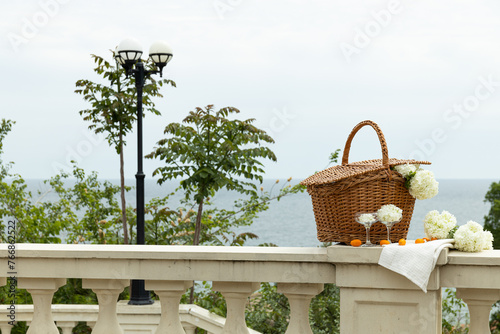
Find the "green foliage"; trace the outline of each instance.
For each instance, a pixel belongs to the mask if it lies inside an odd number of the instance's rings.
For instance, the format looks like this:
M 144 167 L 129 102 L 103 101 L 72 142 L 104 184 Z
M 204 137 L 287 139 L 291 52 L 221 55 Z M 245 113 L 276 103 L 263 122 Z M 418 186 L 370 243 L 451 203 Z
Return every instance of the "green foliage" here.
M 199 306 L 206 309 L 215 314 L 220 316 L 225 317 L 227 313 L 227 305 L 225 300 L 221 293 L 216 291 L 213 291 L 210 283 L 206 281 L 201 282 L 195 282 L 196 289 L 197 293 L 195 295 L 194 303 Z M 189 302 L 189 292 L 183 295 L 181 302 L 185 303 Z
M 261 283 L 261 288 L 256 295 L 254 295 L 247 307 L 246 318 L 248 326 L 257 331 L 268 334 L 278 334 L 285 333 L 289 323 L 290 312 L 288 299 L 282 294 L 277 292 L 277 288 L 275 284 L 269 283 Z
M 450 230 L 447 236 L 448 239 L 453 239 L 455 234 L 459 227 L 457 226 L 456 226 Z
M 0 177 L 0 240 L 6 240 L 5 218 L 16 220 L 16 241 L 19 243 L 25 242 L 32 243 L 61 243 L 60 233 L 74 220 L 75 216 L 71 209 L 67 206 L 65 202 L 41 202 L 35 199 L 31 192 L 26 190 L 27 186 L 25 181 L 21 176 L 17 175 L 9 174 L 7 166 L 1 165 L 4 172 Z M 11 178 L 10 182 L 7 182 L 6 178 Z
M 500 249 L 500 182 L 493 182 L 485 196 L 485 202 L 488 202 L 491 206 L 488 215 L 484 217 L 485 220 L 484 225 L 484 229 L 492 232 L 494 238 L 493 245 L 493 249 Z M 495 311 L 491 313 L 490 326 L 493 333 L 500 333 L 500 301 L 493 306 Z
M 331 165 L 332 164 L 336 164 L 338 161 L 339 155 L 341 151 L 340 149 L 336 149 L 334 152 L 330 153 L 329 158 L 329 162 L 325 168 Z
M 15 122 L 8 120 L 2 119 L 0 123 L 0 156 L 3 152 L 3 141 L 5 137 L 11 130 L 12 126 Z
M 491 313 L 490 318 L 490 329 L 492 334 L 499 334 L 500 332 L 500 312 L 498 311 L 500 308 L 500 301 L 497 301 L 493 306 L 493 310 L 497 310 L 496 311 Z
M 234 190 L 244 194 L 251 195 L 255 194 L 257 188 L 254 183 L 237 179 L 256 180 L 262 183 L 263 165 L 260 161 L 261 158 L 277 161 L 275 155 L 269 148 L 261 146 L 261 142 L 274 143 L 273 139 L 263 131 L 252 125 L 255 119 L 239 120 L 231 120 L 227 118 L 230 114 L 239 113 L 238 109 L 231 107 L 223 108 L 214 113 L 212 104 L 204 108 L 198 108 L 190 113 L 182 122 L 186 124 L 172 123 L 165 128 L 164 133 L 171 136 L 158 142 L 159 147 L 146 157 L 151 158 L 158 158 L 165 162 L 166 166 L 157 168 L 152 175 L 160 175 L 159 183 L 172 179 L 183 178 L 180 183 L 188 198 L 193 194 L 196 202 L 201 203 L 215 192 L 221 189 Z
M 75 93 L 82 95 L 85 101 L 91 103 L 91 108 L 79 111 L 83 119 L 92 123 L 88 128 L 97 133 L 105 133 L 109 145 L 114 145 L 115 149 L 120 156 L 121 206 L 121 216 L 123 235 L 123 243 L 129 244 L 128 225 L 129 218 L 126 213 L 124 165 L 123 150 L 126 134 L 132 131 L 133 124 L 137 118 L 137 91 L 134 76 L 127 76 L 125 70 L 118 64 L 113 51 L 114 66 L 103 58 L 92 54 L 96 66 L 94 70 L 107 84 L 102 84 L 87 80 L 77 80 Z M 175 82 L 165 79 L 157 81 L 150 77 L 148 82 L 143 85 L 142 103 L 145 115 L 148 111 L 156 115 L 160 115 L 152 99 L 162 97 L 159 90 L 164 84 L 169 84 L 175 87 Z M 146 67 L 155 66 L 150 63 L 146 63 Z
M 257 196 L 257 186 L 251 181 L 256 180 L 262 183 L 264 170 L 260 159 L 269 159 L 276 162 L 276 156 L 269 148 L 261 146 L 261 143 L 274 143 L 273 139 L 263 131 L 252 125 L 255 119 L 239 120 L 231 120 L 227 118 L 230 114 L 239 113 L 238 109 L 231 107 L 223 108 L 214 113 L 212 104 L 204 108 L 198 108 L 190 113 L 182 122 L 186 124 L 170 123 L 163 132 L 171 137 L 160 140 L 157 148 L 146 158 L 158 158 L 164 161 L 166 166 L 157 168 L 152 175 L 161 175 L 158 181 L 161 185 L 166 180 L 181 178 L 180 184 L 184 191 L 186 200 L 194 199 L 198 205 L 194 230 L 193 245 L 199 245 L 202 226 L 203 202 L 222 188 L 251 196 Z
M 456 297 L 456 290 L 454 289 L 446 288 L 444 297 L 442 301 L 442 327 L 443 333 L 450 334 L 454 334 L 469 333 L 468 320 L 466 315 L 468 309 L 466 304 L 460 299 Z
M 324 290 L 311 301 L 310 312 L 310 321 L 312 329 L 315 334 L 332 334 L 339 333 L 340 327 L 340 290 L 335 284 L 325 284 Z
M 72 175 L 75 179 L 74 185 L 70 187 L 65 187 L 63 181 L 71 175 L 66 173 L 62 173 L 45 182 L 59 195 L 59 201 L 55 203 L 63 203 L 70 210 L 74 210 L 73 219 L 67 229 L 67 236 L 66 241 L 69 243 L 83 243 L 87 242 L 96 243 L 104 243 L 117 244 L 122 242 L 120 218 L 121 211 L 116 197 L 120 191 L 120 187 L 112 185 L 109 181 L 102 182 L 98 180 L 98 176 L 96 172 L 86 175 L 83 169 L 79 168 L 75 165 L 73 169 Z
M 131 76 L 127 77 L 124 69 L 117 62 L 113 65 L 102 57 L 95 55 L 91 55 L 96 65 L 94 72 L 107 81 L 105 85 L 88 80 L 77 80 L 75 93 L 82 95 L 85 101 L 91 103 L 91 108 L 83 110 L 79 112 L 83 119 L 92 123 L 89 127 L 97 133 L 105 133 L 109 144 L 114 146 L 118 154 L 122 149 L 122 144 L 125 144 L 125 135 L 132 131 L 133 125 L 137 118 L 136 94 L 135 79 Z M 163 97 L 159 90 L 165 84 L 169 84 L 175 87 L 175 82 L 166 79 L 156 80 L 152 76 L 144 86 L 143 91 L 143 106 L 144 110 L 160 116 L 160 112 L 156 108 L 152 98 Z
M 0 242 L 6 240 L 6 232 L 5 219 L 16 219 L 16 242 L 23 242 L 60 243 L 59 233 L 69 224 L 73 216 L 71 211 L 62 203 L 40 202 L 35 199 L 31 192 L 27 191 L 27 186 L 25 180 L 19 175 L 9 173 L 13 164 L 4 164 L 1 158 L 4 138 L 10 131 L 14 122 L 2 119 L 0 126 Z
M 268 210 L 270 201 L 279 200 L 284 197 L 304 191 L 304 186 L 298 185 L 291 186 L 291 178 L 284 182 L 280 189 L 276 191 L 274 187 L 267 191 L 263 187 L 257 195 L 235 200 L 231 209 L 224 209 L 219 207 L 209 198 L 204 201 L 205 208 L 201 218 L 202 226 L 199 243 L 205 245 L 219 245 L 242 246 L 248 240 L 258 238 L 255 234 L 246 232 L 240 233 L 233 232 L 237 227 L 250 226 L 260 213 Z M 168 207 L 169 198 L 173 193 L 161 199 L 156 198 L 147 203 L 145 212 L 152 219 L 147 219 L 145 223 L 146 242 L 150 244 L 181 245 L 188 245 L 193 244 L 195 225 L 197 214 L 193 209 L 197 203 L 191 203 L 185 199 L 181 202 L 181 207 L 174 209 Z
M 488 202 L 491 206 L 488 215 L 484 217 L 485 220 L 484 225 L 484 229 L 492 232 L 494 238 L 493 245 L 493 249 L 500 249 L 500 182 L 493 182 L 485 196 L 485 202 Z
M 54 294 L 52 304 L 98 304 L 96 295 L 91 289 L 82 289 L 82 279 L 68 278 L 67 280 L 67 284 L 58 289 Z

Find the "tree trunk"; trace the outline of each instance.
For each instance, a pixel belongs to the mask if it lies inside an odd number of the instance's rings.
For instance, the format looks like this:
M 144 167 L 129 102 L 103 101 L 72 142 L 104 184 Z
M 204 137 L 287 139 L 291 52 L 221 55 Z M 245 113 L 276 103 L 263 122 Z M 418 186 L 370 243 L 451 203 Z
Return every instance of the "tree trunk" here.
M 202 200 L 199 204 L 196 220 L 195 228 L 195 232 L 193 241 L 193 245 L 199 245 L 199 241 L 201 232 L 201 220 L 203 209 L 203 202 Z M 194 283 L 190 290 L 190 299 L 189 303 L 193 305 L 194 297 Z
M 121 145 L 120 150 L 120 174 L 121 196 L 122 218 L 124 244 L 129 244 L 128 232 L 127 223 L 126 209 L 125 190 L 124 168 L 123 149 L 123 145 L 122 138 L 123 136 L 120 132 L 120 141 Z
M 193 245 L 199 245 L 199 241 L 201 232 L 201 220 L 203 209 L 203 201 L 199 203 L 199 205 L 196 220 L 195 228 L 195 232 L 194 236 Z

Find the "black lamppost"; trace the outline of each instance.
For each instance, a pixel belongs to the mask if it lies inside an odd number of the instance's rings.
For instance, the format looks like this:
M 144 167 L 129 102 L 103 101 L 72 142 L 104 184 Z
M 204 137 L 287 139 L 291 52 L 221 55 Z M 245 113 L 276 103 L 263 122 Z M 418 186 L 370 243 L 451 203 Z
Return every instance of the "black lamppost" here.
M 142 48 L 139 42 L 134 39 L 126 39 L 118 45 L 115 56 L 126 71 L 127 75 L 132 75 L 135 79 L 137 94 L 138 158 L 138 168 L 136 176 L 137 240 L 137 245 L 143 245 L 145 241 L 144 223 L 145 217 L 144 209 L 145 205 L 144 194 L 144 183 L 145 175 L 143 171 L 143 148 L 142 141 L 143 137 L 142 126 L 143 111 L 142 104 L 142 96 L 145 79 L 150 75 L 159 73 L 162 77 L 162 71 L 173 56 L 172 50 L 168 44 L 164 42 L 156 42 L 150 47 L 149 56 L 158 68 L 158 70 L 145 70 L 144 65 L 141 59 L 142 52 Z M 149 291 L 145 291 L 145 285 L 143 280 L 132 280 L 129 304 L 136 305 L 144 305 L 153 303 Z

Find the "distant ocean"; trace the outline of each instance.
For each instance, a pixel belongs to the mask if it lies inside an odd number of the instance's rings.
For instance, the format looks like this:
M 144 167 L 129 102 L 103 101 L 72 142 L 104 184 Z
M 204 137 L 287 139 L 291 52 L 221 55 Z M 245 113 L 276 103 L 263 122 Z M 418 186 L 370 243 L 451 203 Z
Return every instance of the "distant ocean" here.
M 273 243 L 279 246 L 296 247 L 313 247 L 321 245 L 316 236 L 316 228 L 310 195 L 305 192 L 300 194 L 294 194 L 272 202 L 268 211 L 262 213 L 251 226 L 240 228 L 238 232 L 252 232 L 259 236 L 259 239 L 249 241 L 247 245 L 257 245 L 263 243 Z M 439 180 L 439 194 L 432 199 L 416 201 L 409 232 L 408 239 L 415 239 L 424 236 L 423 220 L 427 212 L 434 210 L 447 210 L 456 216 L 459 226 L 470 220 L 476 221 L 482 225 L 484 221 L 484 216 L 489 212 L 489 204 L 484 203 L 484 197 L 491 183 L 499 180 L 447 180 Z M 145 188 L 146 202 L 155 197 L 162 197 L 175 190 L 177 183 L 173 182 L 167 182 L 161 186 L 151 179 L 146 179 Z M 230 209 L 235 197 L 233 193 L 221 191 L 213 199 L 214 205 Z M 35 198 L 38 190 L 44 193 L 49 189 L 39 180 L 27 180 L 28 185 Z M 273 191 L 275 194 L 284 183 L 283 179 L 279 184 L 275 184 L 275 180 L 265 180 L 263 186 L 266 190 L 270 190 L 274 185 Z M 135 192 L 133 188 L 127 195 L 127 203 L 135 207 Z M 175 208 L 181 195 L 173 196 L 171 207 Z M 135 179 L 125 181 L 128 186 L 135 186 Z M 44 199 L 51 200 L 55 198 L 50 191 Z M 118 184 L 118 180 L 111 180 L 113 184 Z M 292 180 L 292 184 L 299 182 Z

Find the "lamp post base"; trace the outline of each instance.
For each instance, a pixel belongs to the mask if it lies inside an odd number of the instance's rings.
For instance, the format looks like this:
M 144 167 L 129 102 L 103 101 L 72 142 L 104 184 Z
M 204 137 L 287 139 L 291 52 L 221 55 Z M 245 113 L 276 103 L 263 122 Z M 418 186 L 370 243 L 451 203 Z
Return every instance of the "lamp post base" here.
M 150 292 L 145 290 L 145 284 L 144 280 L 131 280 L 130 290 L 130 299 L 128 303 L 130 305 L 148 305 L 153 304 L 154 301 L 151 299 L 151 295 Z

